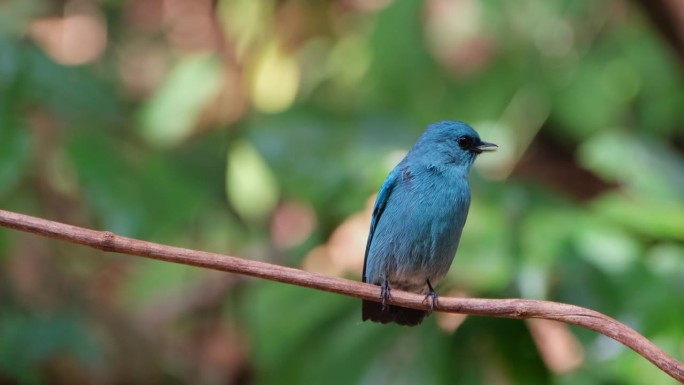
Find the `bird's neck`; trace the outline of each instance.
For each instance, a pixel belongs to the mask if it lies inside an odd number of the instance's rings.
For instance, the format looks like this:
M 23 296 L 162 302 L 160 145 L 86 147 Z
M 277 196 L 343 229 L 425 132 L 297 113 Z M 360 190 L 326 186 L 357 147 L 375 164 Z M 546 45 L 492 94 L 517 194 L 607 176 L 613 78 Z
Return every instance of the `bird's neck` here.
M 420 163 L 421 165 L 427 173 L 444 176 L 451 178 L 467 178 L 470 169 L 472 165 L 472 161 L 467 164 L 462 164 L 454 162 L 434 161 L 425 161 Z

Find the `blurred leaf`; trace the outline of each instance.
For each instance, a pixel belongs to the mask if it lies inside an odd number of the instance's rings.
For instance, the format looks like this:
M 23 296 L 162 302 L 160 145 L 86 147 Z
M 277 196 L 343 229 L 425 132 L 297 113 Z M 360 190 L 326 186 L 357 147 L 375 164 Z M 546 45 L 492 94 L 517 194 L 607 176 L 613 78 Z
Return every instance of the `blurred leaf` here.
M 592 204 L 598 214 L 602 215 L 642 234 L 656 238 L 677 239 L 684 240 L 684 204 L 672 201 L 655 200 L 651 199 L 647 200 L 636 199 L 617 194 L 606 194 Z
M 684 174 L 680 171 L 684 169 L 684 159 L 665 144 L 651 137 L 642 137 L 631 135 L 618 131 L 607 131 L 591 138 L 585 142 L 580 149 L 579 160 L 584 166 L 602 176 L 609 181 L 614 181 L 624 184 L 631 192 L 656 199 L 673 202 L 680 201 L 684 193 Z
M 162 298 L 166 298 L 172 293 L 177 293 L 178 296 L 182 296 L 183 292 L 194 285 L 203 275 L 203 271 L 194 267 L 171 263 L 142 259 L 135 264 L 135 270 L 126 281 L 121 293 L 126 303 L 130 304 L 133 309 L 140 309 L 155 305 L 155 300 Z
M 38 0 L 11 0 L 3 2 L 0 6 L 0 39 L 4 38 L 7 35 L 22 34 L 27 24 L 29 24 L 32 19 L 46 9 L 46 4 Z
M 0 116 L 0 197 L 5 195 L 16 187 L 16 184 L 27 170 L 29 165 L 32 147 L 27 130 L 16 125 L 8 119 L 8 115 L 4 115 L 5 117 Z
M 635 127 L 646 135 L 675 134 L 680 128 L 677 123 L 684 119 L 684 94 L 681 90 L 684 83 L 684 75 L 680 66 L 674 58 L 674 53 L 670 52 L 664 47 L 665 43 L 659 36 L 649 33 L 651 26 L 644 23 L 628 23 L 620 27 L 619 33 L 615 33 L 616 42 L 624 52 L 624 57 L 631 62 L 632 66 L 637 69 L 640 80 L 640 91 L 637 97 L 639 102 L 634 105 L 635 111 L 634 116 L 637 120 Z
M 623 273 L 635 263 L 641 250 L 639 244 L 625 233 L 616 229 L 612 229 L 604 224 L 592 223 L 585 222 L 581 224 L 577 233 L 577 238 L 576 242 L 579 255 L 586 259 L 607 274 L 612 275 Z
M 203 109 L 218 95 L 224 82 L 224 76 L 219 59 L 214 56 L 206 54 L 199 54 L 191 56 L 187 56 L 178 61 L 161 86 L 143 108 L 141 118 L 141 134 L 151 144 L 161 147 L 172 147 L 177 145 L 191 134 Z
M 243 57 L 250 46 L 269 31 L 269 24 L 273 22 L 272 17 L 272 13 L 274 9 L 274 5 L 272 0 L 265 0 L 256 2 L 248 0 L 217 1 L 217 10 L 218 15 L 223 21 L 224 28 L 228 31 L 230 35 L 235 37 L 237 41 L 235 52 L 238 56 Z
M 559 89 L 554 99 L 552 119 L 557 118 L 560 123 L 559 128 L 564 130 L 565 136 L 576 139 L 583 139 L 589 136 L 615 124 L 618 116 L 626 106 L 626 102 L 615 88 L 615 84 L 620 84 L 620 78 L 610 72 L 610 68 L 596 58 L 588 57 L 575 70 L 571 78 L 567 82 L 565 86 Z
M 514 262 L 507 253 L 506 242 L 501 240 L 508 238 L 504 227 L 506 222 L 501 211 L 495 210 L 489 207 L 486 200 L 473 197 L 467 221 L 458 250 L 454 259 L 453 266 L 449 273 L 449 277 L 459 284 L 475 291 L 494 291 L 501 290 L 509 285 L 515 273 L 513 266 Z
M 295 99 L 299 88 L 300 76 L 299 68 L 295 58 L 287 54 L 276 42 L 272 42 L 265 47 L 254 65 L 251 87 L 251 96 L 254 107 L 259 111 L 266 113 L 276 113 L 284 111 L 291 106 Z
M 93 74 L 95 72 L 89 68 L 64 67 L 54 62 L 44 53 L 29 45 L 23 46 L 20 65 L 21 75 L 27 77 L 26 90 L 32 101 L 42 104 L 58 117 L 66 120 L 64 124 L 71 124 L 78 123 L 91 125 L 95 122 L 100 129 L 106 130 L 115 124 L 120 124 L 122 115 L 120 102 L 117 98 L 112 86 Z
M 268 384 L 312 382 L 336 368 L 352 364 L 364 365 L 363 357 L 367 357 L 378 348 L 367 347 L 363 348 L 370 331 L 358 330 L 360 302 L 346 297 L 270 282 L 261 282 L 250 288 L 250 298 L 247 317 L 249 330 L 254 337 L 254 354 L 260 368 L 260 373 L 257 377 L 257 383 Z M 332 377 L 327 380 L 334 384 L 341 384 L 358 382 L 361 371 L 345 371 L 333 370 L 340 375 Z M 317 362 L 317 365 L 301 365 L 300 362 Z M 274 314 L 278 314 L 279 322 L 272 322 Z
M 80 135 L 75 135 L 68 147 L 68 156 L 83 186 L 87 204 L 98 213 L 103 222 L 103 228 L 125 236 L 134 236 L 143 230 L 142 225 L 144 218 L 144 203 L 140 199 L 142 191 L 138 188 L 139 172 L 126 162 L 117 148 L 116 139 L 87 133 Z
M 43 366 L 56 356 L 64 356 L 76 360 L 87 367 L 91 367 L 102 364 L 104 359 L 103 354 L 90 334 L 84 320 L 69 314 L 42 315 L 33 317 L 14 312 L 6 311 L 0 317 L 0 373 L 16 379 L 29 382 L 40 381 L 40 373 L 31 373 L 33 368 Z
M 551 267 L 563 257 L 573 233 L 582 223 L 582 213 L 570 207 L 564 207 L 558 204 L 552 206 L 556 210 L 549 210 L 550 202 L 543 204 L 538 203 L 525 214 L 519 233 L 518 239 L 522 261 L 520 275 L 518 279 L 518 285 L 521 295 L 526 298 L 547 299 L 553 272 Z
M 649 252 L 647 262 L 650 268 L 657 274 L 663 277 L 667 277 L 678 280 L 678 278 L 684 275 L 684 245 L 669 243 L 665 243 L 654 246 Z
M 278 186 L 271 172 L 261 156 L 251 144 L 245 141 L 233 144 L 228 153 L 227 162 L 226 188 L 229 199 L 236 211 L 245 218 L 251 220 L 261 220 L 274 209 L 278 199 Z

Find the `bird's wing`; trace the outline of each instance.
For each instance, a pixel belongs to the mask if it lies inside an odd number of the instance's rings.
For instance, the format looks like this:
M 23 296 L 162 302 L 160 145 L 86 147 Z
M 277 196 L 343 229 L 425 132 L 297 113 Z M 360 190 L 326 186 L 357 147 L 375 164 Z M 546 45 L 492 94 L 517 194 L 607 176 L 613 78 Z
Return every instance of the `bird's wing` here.
M 363 282 L 367 282 L 366 275 L 366 268 L 368 260 L 368 256 L 370 248 L 377 225 L 384 211 L 390 196 L 397 183 L 399 173 L 396 167 L 388 176 L 386 180 L 383 184 L 378 194 L 373 211 L 370 229 L 365 252 L 363 274 L 362 278 Z

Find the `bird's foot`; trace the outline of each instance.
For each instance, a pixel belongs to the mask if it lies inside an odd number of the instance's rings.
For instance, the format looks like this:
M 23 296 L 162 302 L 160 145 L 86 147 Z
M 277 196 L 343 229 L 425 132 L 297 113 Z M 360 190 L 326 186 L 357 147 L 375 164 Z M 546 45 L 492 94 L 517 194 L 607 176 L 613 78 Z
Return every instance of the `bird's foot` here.
M 391 298 L 390 290 L 390 286 L 388 281 L 389 280 L 385 279 L 382 281 L 381 288 L 382 309 L 384 311 L 385 311 L 387 307 L 386 302 L 388 300 Z
M 431 299 L 430 304 L 430 310 L 428 314 L 431 315 L 434 310 L 435 306 L 436 305 L 438 300 L 438 296 L 434 289 L 433 288 L 429 280 L 426 280 L 429 290 L 430 291 L 426 294 L 424 302 L 425 301 L 427 301 L 429 297 Z

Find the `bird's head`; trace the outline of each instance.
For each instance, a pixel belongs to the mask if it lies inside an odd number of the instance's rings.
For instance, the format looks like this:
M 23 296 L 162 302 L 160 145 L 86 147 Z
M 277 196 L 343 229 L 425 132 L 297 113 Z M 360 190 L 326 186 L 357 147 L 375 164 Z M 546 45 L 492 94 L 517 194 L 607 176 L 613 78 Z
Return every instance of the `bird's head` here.
M 442 121 L 430 125 L 421 137 L 412 151 L 417 152 L 419 156 L 430 162 L 452 164 L 465 167 L 467 171 L 472 165 L 477 155 L 489 151 L 495 151 L 498 146 L 492 143 L 485 142 L 481 140 L 477 132 L 471 127 L 463 122 L 455 121 Z

